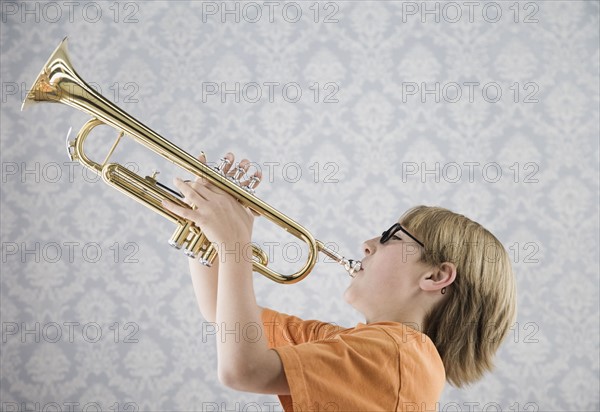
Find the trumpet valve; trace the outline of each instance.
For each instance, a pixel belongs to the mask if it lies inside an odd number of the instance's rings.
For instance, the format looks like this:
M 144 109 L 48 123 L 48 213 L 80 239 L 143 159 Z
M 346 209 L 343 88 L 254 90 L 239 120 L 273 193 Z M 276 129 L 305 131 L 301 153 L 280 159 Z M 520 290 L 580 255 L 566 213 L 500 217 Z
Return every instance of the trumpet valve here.
M 199 259 L 200 263 L 208 267 L 211 267 L 213 262 L 217 255 L 217 250 L 213 244 L 211 244 L 213 243 L 209 244 L 206 250 L 200 255 L 198 259 Z
M 233 176 L 231 178 L 232 181 L 238 185 L 240 185 L 240 178 L 244 175 L 245 171 L 242 167 L 237 167 L 235 172 Z
M 190 240 L 187 246 L 184 251 L 187 256 L 191 258 L 196 258 L 199 252 L 208 247 L 209 243 L 206 237 L 202 232 L 198 231 Z
M 220 164 L 214 169 L 221 174 L 224 174 L 224 169 L 227 165 L 231 164 L 231 161 L 229 159 L 225 158 L 221 158 L 220 160 Z
M 177 228 L 171 237 L 168 241 L 169 245 L 177 249 L 181 249 L 181 248 L 187 241 L 190 234 L 191 229 L 192 225 L 189 221 L 182 224 L 179 224 Z
M 252 176 L 250 179 L 249 183 L 245 186 L 243 188 L 248 192 L 252 194 L 256 193 L 255 192 L 254 187 L 260 182 L 260 178 L 259 178 L 256 176 Z

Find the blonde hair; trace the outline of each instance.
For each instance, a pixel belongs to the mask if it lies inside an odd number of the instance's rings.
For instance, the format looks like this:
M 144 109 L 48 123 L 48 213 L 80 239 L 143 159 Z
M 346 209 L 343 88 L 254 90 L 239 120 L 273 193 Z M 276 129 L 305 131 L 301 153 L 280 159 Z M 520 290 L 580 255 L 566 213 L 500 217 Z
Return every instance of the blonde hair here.
M 426 246 L 420 260 L 435 267 L 444 262 L 453 262 L 456 267 L 456 279 L 447 289 L 446 298 L 426 316 L 422 331 L 433 341 L 444 363 L 448 382 L 454 386 L 461 387 L 479 380 L 485 372 L 493 370 L 493 356 L 515 320 L 516 312 L 516 292 L 515 281 L 508 254 L 498 239 L 482 226 L 464 216 L 440 207 L 417 206 L 409 210 L 401 217 L 400 223 Z

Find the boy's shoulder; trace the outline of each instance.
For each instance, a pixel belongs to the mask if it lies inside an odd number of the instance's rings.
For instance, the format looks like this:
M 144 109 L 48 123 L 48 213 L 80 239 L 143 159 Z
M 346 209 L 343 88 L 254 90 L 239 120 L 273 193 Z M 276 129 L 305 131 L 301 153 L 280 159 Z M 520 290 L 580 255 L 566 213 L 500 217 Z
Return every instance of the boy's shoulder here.
M 304 320 L 295 316 L 275 311 L 271 309 L 264 308 L 263 321 L 272 329 L 273 324 L 276 328 L 285 328 L 286 344 L 295 344 L 312 341 L 328 342 L 343 341 L 349 345 L 374 349 L 378 348 L 386 350 L 432 352 L 438 353 L 435 346 L 429 337 L 417 330 L 409 324 L 396 322 L 359 323 L 352 327 L 343 327 L 334 323 L 325 322 L 317 320 Z M 270 335 L 279 336 L 275 333 L 271 332 Z
M 396 345 L 400 348 L 410 346 L 429 348 L 436 348 L 430 338 L 425 334 L 417 330 L 410 325 L 404 323 L 392 322 L 376 322 L 371 324 L 358 323 L 355 327 L 347 328 L 343 328 L 333 332 L 332 337 L 339 336 L 354 336 L 362 339 L 387 341 Z
M 339 336 L 357 337 L 362 342 L 361 346 L 365 352 L 370 353 L 378 351 L 383 351 L 389 353 L 396 352 L 404 364 L 412 364 L 418 367 L 424 367 L 430 369 L 435 376 L 434 371 L 438 371 L 440 376 L 445 376 L 443 362 L 439 353 L 433 341 L 425 334 L 406 324 L 394 322 L 375 322 L 377 323 L 365 324 L 359 323 L 356 327 L 345 329 L 340 332 Z

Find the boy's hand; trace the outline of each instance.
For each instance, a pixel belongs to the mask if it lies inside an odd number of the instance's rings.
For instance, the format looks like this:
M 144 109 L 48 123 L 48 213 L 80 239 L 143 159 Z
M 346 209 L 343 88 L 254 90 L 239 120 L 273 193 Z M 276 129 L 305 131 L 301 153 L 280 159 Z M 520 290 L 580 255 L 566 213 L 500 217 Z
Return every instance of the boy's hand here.
M 185 182 L 177 177 L 173 183 L 185 196 L 184 200 L 192 209 L 184 208 L 167 201 L 163 201 L 163 206 L 178 215 L 195 222 L 202 230 L 210 241 L 215 242 L 220 245 L 241 242 L 249 243 L 251 239 L 253 222 L 256 214 L 240 204 L 237 200 L 205 179 L 199 177 L 194 181 Z M 235 172 L 231 166 L 234 162 L 234 156 L 231 152 L 224 156 L 231 162 L 224 167 L 223 172 L 228 176 L 233 176 Z M 241 180 L 242 186 L 247 185 L 251 177 L 255 176 L 260 179 L 261 175 L 260 171 L 256 171 L 253 175 Z M 248 159 L 243 159 L 239 165 L 244 171 L 248 170 L 250 163 Z M 198 158 L 203 163 L 207 163 L 203 152 Z

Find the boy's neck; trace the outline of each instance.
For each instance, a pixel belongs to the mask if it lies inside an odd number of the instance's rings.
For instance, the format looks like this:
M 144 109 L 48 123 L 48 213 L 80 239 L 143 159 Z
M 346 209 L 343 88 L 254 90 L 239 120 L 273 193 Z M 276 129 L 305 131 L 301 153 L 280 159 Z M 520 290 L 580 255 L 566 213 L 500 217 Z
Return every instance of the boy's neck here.
M 417 331 L 421 332 L 424 319 L 424 316 L 420 316 L 414 315 L 410 316 L 406 316 L 406 313 L 405 316 L 397 315 L 383 315 L 370 317 L 366 319 L 366 324 L 370 324 L 383 322 L 387 322 L 400 323 L 413 329 Z

